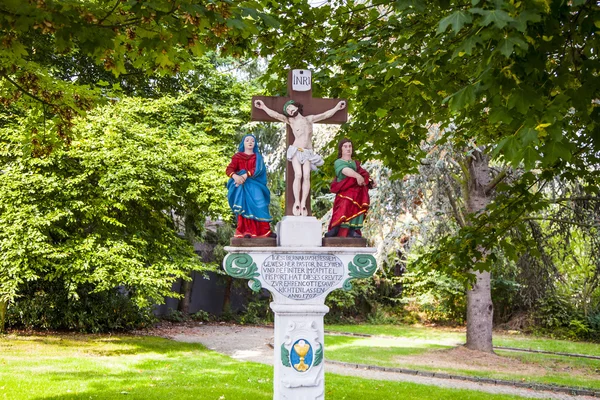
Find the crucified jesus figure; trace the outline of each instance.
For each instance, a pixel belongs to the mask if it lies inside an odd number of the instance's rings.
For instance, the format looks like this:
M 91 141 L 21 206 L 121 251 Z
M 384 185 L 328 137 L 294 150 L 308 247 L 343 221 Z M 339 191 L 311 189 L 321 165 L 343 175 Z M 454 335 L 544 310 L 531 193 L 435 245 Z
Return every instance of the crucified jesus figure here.
M 314 152 L 312 146 L 313 123 L 331 118 L 337 111 L 342 110 L 346 107 L 346 101 L 341 101 L 333 108 L 320 114 L 304 116 L 302 112 L 303 105 L 292 100 L 286 102 L 283 108 L 283 114 L 269 108 L 260 100 L 256 100 L 254 104 L 256 108 L 261 109 L 272 118 L 285 123 L 291 127 L 295 140 L 289 147 L 287 151 L 287 159 L 291 161 L 294 173 L 294 179 L 292 187 L 293 191 L 294 201 L 292 212 L 294 216 L 308 216 L 308 211 L 306 207 L 306 203 L 310 189 L 310 170 L 315 170 L 324 163 L 323 158 Z

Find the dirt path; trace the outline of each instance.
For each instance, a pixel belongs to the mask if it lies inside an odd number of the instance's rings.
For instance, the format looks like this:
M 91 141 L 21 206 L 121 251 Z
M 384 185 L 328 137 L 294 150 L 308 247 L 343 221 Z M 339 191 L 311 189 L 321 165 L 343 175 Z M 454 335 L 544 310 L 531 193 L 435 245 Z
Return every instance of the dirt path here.
M 178 341 L 192 343 L 200 343 L 210 349 L 220 353 L 226 354 L 237 360 L 255 362 L 273 365 L 273 328 L 219 324 L 219 325 L 195 323 L 188 324 L 164 324 L 150 332 L 150 334 L 162 336 Z M 539 391 L 523 388 L 475 382 L 419 376 L 398 373 L 351 367 L 326 362 L 326 372 L 344 375 L 355 376 L 368 379 L 410 382 L 447 388 L 475 390 L 491 393 L 514 395 L 530 398 L 573 400 L 594 400 L 598 397 L 582 396 L 575 396 L 563 393 L 557 393 L 546 391 Z

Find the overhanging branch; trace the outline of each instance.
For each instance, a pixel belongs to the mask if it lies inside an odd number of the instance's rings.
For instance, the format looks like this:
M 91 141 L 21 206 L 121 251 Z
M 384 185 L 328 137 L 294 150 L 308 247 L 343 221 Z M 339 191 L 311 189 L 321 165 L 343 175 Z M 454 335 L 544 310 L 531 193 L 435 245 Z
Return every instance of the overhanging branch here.
M 41 103 L 48 106 L 54 107 L 55 105 L 44 100 L 32 94 L 16 82 L 10 78 L 5 74 L 0 74 L 0 76 L 8 81 L 12 84 L 24 94 Z
M 560 219 L 553 218 L 537 217 L 525 217 L 527 218 L 523 218 L 523 220 L 533 220 L 544 221 L 568 224 L 574 225 L 587 228 L 595 228 L 600 227 L 600 224 L 587 224 L 576 222 L 576 221 Z
M 485 190 L 485 194 L 488 195 L 500 182 L 506 178 L 508 171 L 508 169 L 503 169 L 499 174 L 495 176 L 493 180 L 486 186 Z

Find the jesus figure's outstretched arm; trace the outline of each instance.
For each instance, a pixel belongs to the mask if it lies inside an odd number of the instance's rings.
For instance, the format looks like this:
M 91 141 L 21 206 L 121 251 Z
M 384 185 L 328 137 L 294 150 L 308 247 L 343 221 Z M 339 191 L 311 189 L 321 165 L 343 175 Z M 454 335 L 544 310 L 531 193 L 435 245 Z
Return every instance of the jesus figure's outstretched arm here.
M 287 117 L 267 107 L 262 100 L 255 100 L 254 105 L 257 108 L 262 110 L 268 115 L 272 118 L 285 123 L 289 123 Z
M 324 120 L 332 117 L 338 111 L 343 110 L 346 106 L 346 102 L 344 101 L 340 101 L 335 107 L 331 109 L 320 114 L 313 115 L 307 116 L 307 119 L 311 122 L 316 122 Z

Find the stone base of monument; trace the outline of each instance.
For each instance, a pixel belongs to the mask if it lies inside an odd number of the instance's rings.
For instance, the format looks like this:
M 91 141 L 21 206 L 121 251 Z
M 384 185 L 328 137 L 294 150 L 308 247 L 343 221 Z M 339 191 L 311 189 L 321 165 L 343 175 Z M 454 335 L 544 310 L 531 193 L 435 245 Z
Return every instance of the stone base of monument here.
M 230 239 L 230 245 L 236 247 L 273 247 L 277 246 L 277 238 L 240 238 L 234 237 Z
M 274 354 L 274 400 L 315 400 L 324 399 L 325 388 L 324 359 L 324 335 L 323 318 L 329 309 L 324 303 L 327 295 L 332 291 L 339 288 L 351 290 L 351 279 L 371 277 L 377 268 L 375 259 L 372 255 L 376 249 L 364 247 L 310 247 L 300 245 L 284 247 L 224 247 L 228 253 L 223 262 L 224 269 L 231 277 L 249 279 L 249 287 L 255 291 L 265 288 L 271 292 L 274 301 L 270 305 L 275 315 Z M 298 238 L 302 244 L 315 239 L 309 237 L 303 242 Z M 317 237 L 320 245 L 320 233 Z
M 284 216 L 281 221 L 277 225 L 278 245 L 286 247 L 321 247 L 321 233 L 322 227 L 320 222 L 317 218 L 310 216 Z
M 322 246 L 325 247 L 367 247 L 367 240 L 364 238 L 359 238 L 337 237 L 326 237 L 322 239 Z

